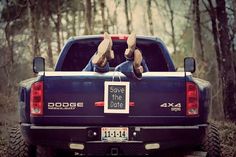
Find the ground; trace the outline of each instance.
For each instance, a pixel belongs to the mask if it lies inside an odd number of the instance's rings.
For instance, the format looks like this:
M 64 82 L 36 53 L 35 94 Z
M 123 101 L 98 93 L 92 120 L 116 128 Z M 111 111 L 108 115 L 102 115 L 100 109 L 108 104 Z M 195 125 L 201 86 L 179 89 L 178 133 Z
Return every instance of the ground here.
M 17 124 L 18 118 L 18 114 L 15 112 L 5 113 L 7 112 L 3 113 L 0 110 L 0 157 L 6 157 L 6 153 L 5 153 L 7 145 L 8 140 L 9 138 L 8 131 L 13 125 Z

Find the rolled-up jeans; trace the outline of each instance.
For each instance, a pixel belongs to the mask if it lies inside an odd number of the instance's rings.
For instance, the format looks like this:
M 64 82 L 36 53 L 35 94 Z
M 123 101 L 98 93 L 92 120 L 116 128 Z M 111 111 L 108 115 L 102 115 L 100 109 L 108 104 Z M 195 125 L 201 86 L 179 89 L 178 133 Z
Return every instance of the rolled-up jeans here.
M 91 58 L 86 66 L 83 70 L 84 71 L 92 71 L 102 73 L 108 72 L 109 70 L 109 63 L 107 62 L 104 67 L 100 67 L 92 63 L 92 58 Z
M 125 75 L 130 78 L 132 78 L 140 80 L 142 78 L 142 74 L 137 74 L 134 69 L 133 63 L 133 59 L 127 59 L 126 61 L 122 63 L 117 66 L 116 65 L 115 71 L 119 71 L 123 73 Z M 92 63 L 92 58 L 91 58 L 86 66 L 83 70 L 84 71 L 92 71 L 102 73 L 109 72 L 109 64 L 108 62 L 104 65 L 106 66 L 100 67 Z M 144 59 L 142 59 L 141 65 L 143 66 L 144 70 L 144 72 L 148 72 L 149 70 Z

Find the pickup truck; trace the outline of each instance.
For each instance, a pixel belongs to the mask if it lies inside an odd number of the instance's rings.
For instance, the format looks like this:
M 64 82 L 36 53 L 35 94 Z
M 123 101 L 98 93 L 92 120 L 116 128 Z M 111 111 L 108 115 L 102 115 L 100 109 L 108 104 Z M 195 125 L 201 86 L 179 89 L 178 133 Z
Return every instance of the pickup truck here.
M 118 65 L 125 61 L 124 53 L 127 46 L 126 42 L 128 35 L 111 35 L 113 42 L 113 49 L 115 53 L 115 59 L 109 62 L 110 66 L 110 71 L 105 73 L 101 73 L 90 71 L 82 71 L 90 59 L 96 51 L 99 44 L 104 38 L 100 35 L 90 35 L 70 38 L 65 45 L 60 54 L 57 62 L 53 71 L 45 71 L 45 60 L 41 57 L 36 57 L 33 62 L 33 70 L 38 76 L 21 82 L 19 86 L 19 107 L 20 117 L 19 125 L 11 129 L 10 134 L 10 140 L 7 152 L 9 156 L 36 156 L 38 157 L 45 156 L 49 157 L 66 153 L 74 155 L 157 155 L 161 153 L 168 154 L 168 156 L 174 156 L 180 152 L 189 153 L 191 152 L 203 154 L 212 157 L 220 156 L 220 147 L 219 134 L 217 128 L 212 124 L 208 122 L 208 115 L 211 103 L 211 90 L 209 82 L 192 76 L 196 66 L 194 58 L 188 57 L 184 59 L 184 71 L 178 71 L 175 67 L 168 51 L 164 43 L 158 37 L 137 36 L 137 47 L 142 50 L 144 58 L 149 69 L 148 72 L 143 73 L 141 81 L 131 77 L 130 71 L 123 69 L 119 71 L 115 70 Z

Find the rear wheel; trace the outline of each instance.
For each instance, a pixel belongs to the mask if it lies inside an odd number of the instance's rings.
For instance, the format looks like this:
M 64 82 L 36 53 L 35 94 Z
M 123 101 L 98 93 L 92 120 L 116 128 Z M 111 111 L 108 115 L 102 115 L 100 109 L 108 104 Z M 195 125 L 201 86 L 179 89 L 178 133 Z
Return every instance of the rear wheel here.
M 212 124 L 210 124 L 206 130 L 206 131 L 203 141 L 203 150 L 207 152 L 209 157 L 220 157 L 221 155 L 220 142 L 219 133 L 217 127 Z
M 7 156 L 12 157 L 34 157 L 35 155 L 35 147 L 30 145 L 25 142 L 23 138 L 19 127 L 15 127 L 10 130 L 10 138 L 7 149 Z

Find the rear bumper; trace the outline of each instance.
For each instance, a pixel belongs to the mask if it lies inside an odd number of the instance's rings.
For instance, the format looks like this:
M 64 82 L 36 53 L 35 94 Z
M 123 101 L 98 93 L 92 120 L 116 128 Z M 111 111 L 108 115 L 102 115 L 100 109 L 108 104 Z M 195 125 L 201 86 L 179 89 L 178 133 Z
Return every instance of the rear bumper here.
M 121 154 L 129 155 L 136 154 L 148 154 L 151 152 L 145 148 L 145 145 L 154 143 L 160 145 L 160 148 L 155 150 L 160 150 L 180 148 L 195 147 L 200 145 L 206 128 L 207 124 L 196 125 L 192 126 L 129 126 L 129 141 L 125 142 L 118 142 L 114 143 L 101 141 L 101 127 L 95 126 L 36 126 L 31 124 L 21 123 L 21 129 L 24 139 L 29 143 L 36 145 L 42 145 L 65 149 L 71 149 L 69 144 L 81 144 L 85 147 L 81 150 L 74 150 L 84 154 L 98 155 L 110 154 L 113 150 L 114 152 L 118 151 L 120 155 Z

